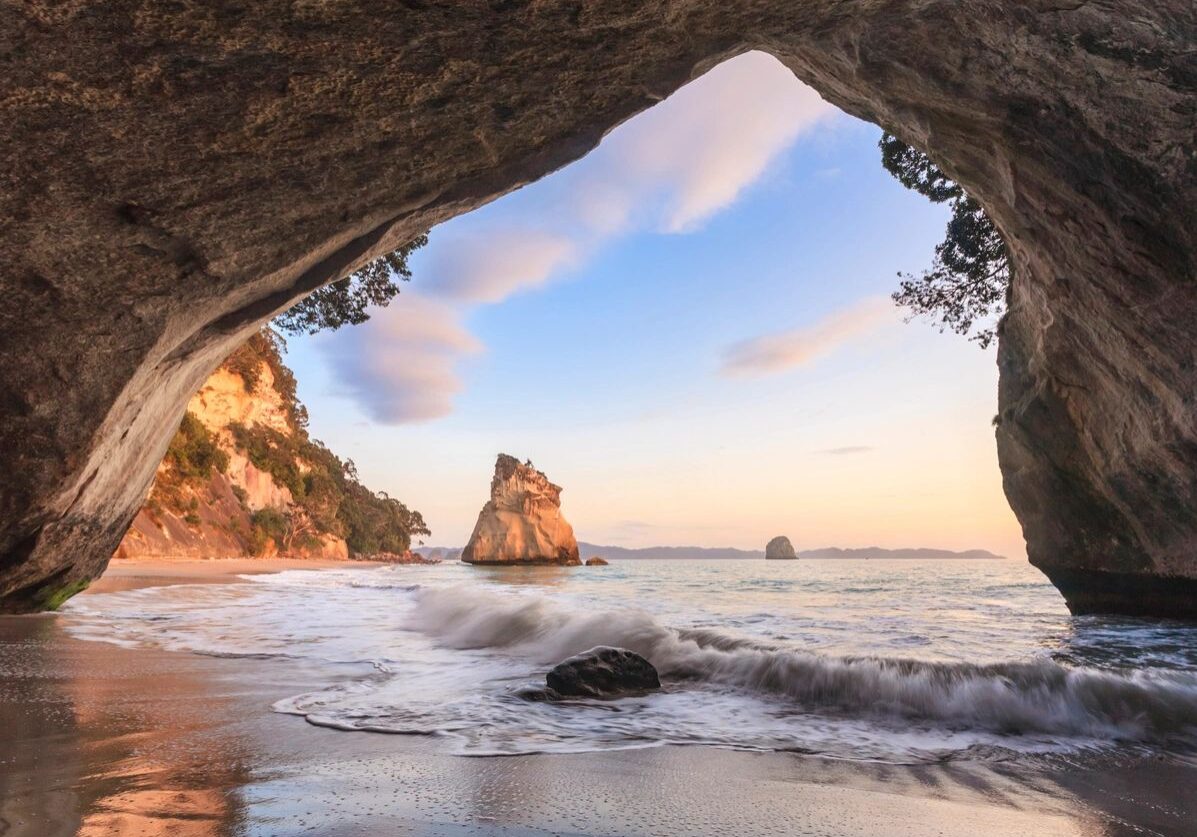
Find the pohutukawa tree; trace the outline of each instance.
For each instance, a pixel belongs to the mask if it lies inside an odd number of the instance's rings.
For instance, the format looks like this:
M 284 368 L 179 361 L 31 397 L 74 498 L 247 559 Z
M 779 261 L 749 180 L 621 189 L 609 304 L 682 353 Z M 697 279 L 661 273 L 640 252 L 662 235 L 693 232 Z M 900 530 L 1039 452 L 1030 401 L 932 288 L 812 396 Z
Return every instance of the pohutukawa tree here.
M 1007 249 L 1001 235 L 981 206 L 924 154 L 886 132 L 879 142 L 883 166 L 906 187 L 920 193 L 935 203 L 949 203 L 952 214 L 947 226 L 944 240 L 936 246 L 932 267 L 918 276 L 900 273 L 900 289 L 891 296 L 895 302 L 911 312 L 910 317 L 926 316 L 939 321 L 940 330 L 950 329 L 987 348 L 996 336 L 995 322 L 1004 313 L 1011 272 Z
M 349 276 L 320 288 L 274 319 L 273 326 L 290 334 L 312 334 L 325 330 L 336 330 L 345 325 L 357 325 L 369 320 L 371 307 L 386 307 L 399 292 L 398 280 L 409 281 L 412 275 L 407 261 L 412 252 L 426 244 L 429 238 L 424 233 L 405 245 L 371 262 Z

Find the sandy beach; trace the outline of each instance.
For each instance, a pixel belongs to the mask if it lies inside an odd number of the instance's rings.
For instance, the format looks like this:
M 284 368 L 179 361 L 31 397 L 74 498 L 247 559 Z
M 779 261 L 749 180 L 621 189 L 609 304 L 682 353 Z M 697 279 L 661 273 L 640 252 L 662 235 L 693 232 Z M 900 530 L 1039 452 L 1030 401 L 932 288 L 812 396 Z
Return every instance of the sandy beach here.
M 239 580 L 238 576 L 271 573 L 295 569 L 308 570 L 331 569 L 369 569 L 384 565 L 379 562 L 277 558 L 265 559 L 240 558 L 201 560 L 130 560 L 112 561 L 102 577 L 89 586 L 87 593 L 92 594 L 187 583 L 231 583 Z
M 750 753 L 704 747 L 665 747 L 590 754 L 471 758 L 448 755 L 435 738 L 333 731 L 270 710 L 272 702 L 316 686 L 316 675 L 302 665 L 123 647 L 69 637 L 63 615 L 0 618 L 0 676 L 5 684 L 0 709 L 0 831 L 6 837 L 131 834 L 158 835 L 479 835 L 689 835 L 768 834 L 841 835 L 1100 836 L 1193 834 L 1197 808 L 1191 792 L 1197 768 L 1150 762 L 1009 770 L 962 761 L 916 766 L 840 761 L 788 753 Z M 129 562 L 113 566 L 93 592 L 182 583 L 227 583 L 243 573 L 319 567 L 315 562 L 263 561 Z

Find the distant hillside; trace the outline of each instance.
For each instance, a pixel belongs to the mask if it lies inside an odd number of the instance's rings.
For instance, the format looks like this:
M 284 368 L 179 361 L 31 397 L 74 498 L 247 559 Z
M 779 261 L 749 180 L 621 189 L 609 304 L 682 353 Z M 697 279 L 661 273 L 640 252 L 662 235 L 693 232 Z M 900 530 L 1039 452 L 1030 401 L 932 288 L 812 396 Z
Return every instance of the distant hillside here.
M 764 559 L 764 550 L 744 550 L 732 548 L 666 547 L 630 548 L 579 543 L 580 553 L 585 557 L 596 555 L 610 559 Z M 960 560 L 1001 559 L 1005 557 L 983 550 L 971 550 L 960 552 L 938 549 L 921 548 L 887 549 L 875 547 L 852 549 L 831 548 L 798 551 L 799 559 L 945 559 Z
M 583 559 L 596 555 L 610 560 L 706 560 L 710 559 L 731 560 L 764 560 L 764 550 L 745 550 L 733 548 L 667 547 L 627 548 L 579 542 L 579 550 Z M 798 559 L 843 559 L 847 560 L 896 559 L 928 560 L 932 559 L 961 560 L 1004 559 L 1006 557 L 982 550 L 955 551 L 925 548 L 887 549 L 875 547 L 853 549 L 832 548 L 798 551 Z M 461 547 L 420 547 L 412 550 L 425 556 L 452 561 L 460 559 Z
M 679 547 L 664 546 L 640 548 L 630 548 L 614 546 L 605 546 L 588 543 L 579 542 L 579 550 L 583 558 L 597 556 L 609 559 L 727 559 L 763 559 L 764 554 L 763 550 L 745 550 L 733 548 L 710 548 L 683 546 Z
M 937 559 L 971 560 L 1004 559 L 1006 557 L 981 549 L 959 551 L 925 548 L 886 549 L 874 547 L 853 549 L 829 548 L 800 551 L 798 554 L 800 559 L 916 559 L 920 560 Z

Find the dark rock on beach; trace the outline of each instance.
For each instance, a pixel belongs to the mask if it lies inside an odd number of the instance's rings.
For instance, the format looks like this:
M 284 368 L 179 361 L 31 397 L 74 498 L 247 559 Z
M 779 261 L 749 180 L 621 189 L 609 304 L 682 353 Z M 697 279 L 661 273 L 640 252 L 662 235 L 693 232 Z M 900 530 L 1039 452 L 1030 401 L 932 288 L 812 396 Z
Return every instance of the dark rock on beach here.
M 660 679 L 656 670 L 648 660 L 630 650 L 604 646 L 599 646 L 563 661 L 545 676 L 549 691 L 564 697 L 584 697 L 608 699 L 640 694 L 660 688 Z

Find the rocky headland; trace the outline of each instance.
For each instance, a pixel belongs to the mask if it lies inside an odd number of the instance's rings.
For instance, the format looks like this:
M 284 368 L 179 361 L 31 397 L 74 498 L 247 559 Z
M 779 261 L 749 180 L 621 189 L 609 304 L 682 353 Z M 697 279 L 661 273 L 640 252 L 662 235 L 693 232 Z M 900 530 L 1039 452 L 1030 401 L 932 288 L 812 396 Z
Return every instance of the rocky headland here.
M 427 532 L 421 516 L 395 500 L 377 495 L 357 482 L 352 464 L 341 460 L 306 434 L 306 411 L 295 395 L 295 381 L 269 332 L 261 332 L 225 361 L 188 402 L 186 414 L 157 471 L 151 492 L 113 556 L 117 559 L 192 559 L 250 557 L 279 557 L 330 560 L 365 558 L 393 563 L 436 563 L 409 551 L 411 535 Z
M 581 564 L 579 550 L 572 527 L 561 514 L 561 487 L 550 482 L 545 474 L 507 454 L 500 454 L 497 459 L 489 499 L 483 507 L 468 543 L 462 552 L 461 559 L 465 563 L 495 565 L 524 564 L 547 564 L 574 566 Z

